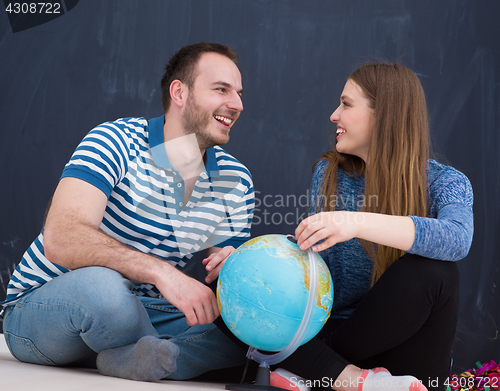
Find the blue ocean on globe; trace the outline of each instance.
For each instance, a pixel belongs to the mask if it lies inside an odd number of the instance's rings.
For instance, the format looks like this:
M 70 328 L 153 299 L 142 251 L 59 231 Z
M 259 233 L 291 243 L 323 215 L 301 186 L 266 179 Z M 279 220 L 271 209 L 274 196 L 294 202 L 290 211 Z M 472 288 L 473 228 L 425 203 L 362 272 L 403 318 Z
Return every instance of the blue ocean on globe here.
M 300 249 L 298 245 L 290 240 L 284 235 L 263 235 L 250 240 L 236 249 L 226 261 L 219 275 L 217 290 L 218 305 L 224 322 L 236 337 L 248 345 L 260 350 L 272 352 L 282 351 L 292 339 L 300 325 L 308 301 L 310 276 L 308 253 Z M 313 253 L 317 262 L 318 280 L 318 291 L 309 326 L 301 344 L 305 343 L 314 337 L 328 320 L 333 302 L 333 287 L 331 275 L 324 261 L 318 254 Z

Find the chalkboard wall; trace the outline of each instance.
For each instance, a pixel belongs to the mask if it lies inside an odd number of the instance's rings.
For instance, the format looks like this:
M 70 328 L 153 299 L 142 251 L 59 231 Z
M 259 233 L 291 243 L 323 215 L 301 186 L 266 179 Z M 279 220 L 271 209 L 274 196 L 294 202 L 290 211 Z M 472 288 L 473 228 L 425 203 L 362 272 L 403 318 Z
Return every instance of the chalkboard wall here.
M 257 193 L 257 209 L 252 234 L 291 233 L 306 211 L 312 165 L 321 154 L 331 148 L 329 138 L 334 128 L 328 118 L 336 106 L 346 77 L 356 65 L 368 59 L 381 58 L 400 61 L 414 70 L 419 76 L 427 93 L 435 151 L 440 160 L 456 167 L 470 177 L 475 193 L 475 232 L 473 245 L 467 258 L 459 262 L 461 273 L 461 311 L 454 350 L 454 370 L 459 371 L 475 366 L 476 361 L 499 360 L 498 324 L 500 320 L 499 285 L 500 221 L 500 88 L 500 0 L 301 0 L 105 0 L 62 1 L 66 14 L 46 23 L 13 32 L 7 11 L 0 14 L 0 297 L 5 298 L 5 287 L 22 254 L 41 229 L 46 208 L 64 166 L 78 143 L 89 130 L 101 122 L 129 116 L 155 117 L 162 114 L 159 82 L 168 59 L 180 46 L 201 41 L 223 42 L 239 51 L 244 90 L 244 112 L 233 129 L 226 149 L 240 159 L 252 172 Z

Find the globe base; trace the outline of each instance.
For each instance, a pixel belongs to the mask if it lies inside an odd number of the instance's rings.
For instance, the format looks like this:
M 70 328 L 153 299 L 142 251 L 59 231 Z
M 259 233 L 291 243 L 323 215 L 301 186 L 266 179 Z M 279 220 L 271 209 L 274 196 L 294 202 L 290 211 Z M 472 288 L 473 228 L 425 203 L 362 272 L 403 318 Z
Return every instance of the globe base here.
M 275 387 L 270 385 L 270 371 L 269 367 L 259 366 L 258 371 L 257 369 L 256 379 L 254 384 L 244 384 L 230 385 L 226 385 L 225 389 L 233 391 L 282 391 L 282 388 Z

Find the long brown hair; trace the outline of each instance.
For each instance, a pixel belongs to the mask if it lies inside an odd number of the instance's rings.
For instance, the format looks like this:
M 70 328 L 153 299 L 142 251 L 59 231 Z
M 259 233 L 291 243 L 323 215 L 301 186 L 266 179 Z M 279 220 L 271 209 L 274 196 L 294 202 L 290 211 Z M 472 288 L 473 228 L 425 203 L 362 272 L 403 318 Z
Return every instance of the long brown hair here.
M 364 203 L 360 211 L 402 216 L 413 215 L 426 217 L 428 213 L 427 196 L 426 168 L 429 155 L 429 135 L 428 112 L 425 96 L 421 83 L 413 71 L 399 64 L 375 63 L 361 66 L 348 77 L 362 89 L 375 113 L 375 119 L 369 149 L 369 167 L 359 157 L 340 153 L 333 149 L 323 155 L 320 160 L 328 160 L 328 164 L 322 186 L 323 199 L 330 200 L 338 193 L 337 182 L 337 172 L 339 167 L 350 176 L 365 174 Z M 374 263 L 372 283 L 376 281 L 392 263 L 403 255 L 404 251 L 390 247 L 384 246 L 361 240 L 362 244 Z M 336 208 L 334 203 L 325 202 L 322 210 L 331 211 Z M 374 199 L 378 202 L 366 202 Z

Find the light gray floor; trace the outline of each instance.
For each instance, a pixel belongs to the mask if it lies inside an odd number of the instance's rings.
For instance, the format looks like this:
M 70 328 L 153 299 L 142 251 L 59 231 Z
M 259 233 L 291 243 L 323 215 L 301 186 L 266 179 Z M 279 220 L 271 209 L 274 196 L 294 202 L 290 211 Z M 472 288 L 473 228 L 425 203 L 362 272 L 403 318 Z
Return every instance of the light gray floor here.
M 225 390 L 225 384 L 181 381 L 162 381 L 155 383 L 134 381 L 102 376 L 96 370 L 84 369 L 50 367 L 32 364 L 21 363 L 14 358 L 8 350 L 3 334 L 0 334 L 0 390 L 27 391 L 106 391 L 127 391 L 131 390 L 138 391 L 160 390 L 167 391 L 178 390 L 182 391 L 199 390 Z

